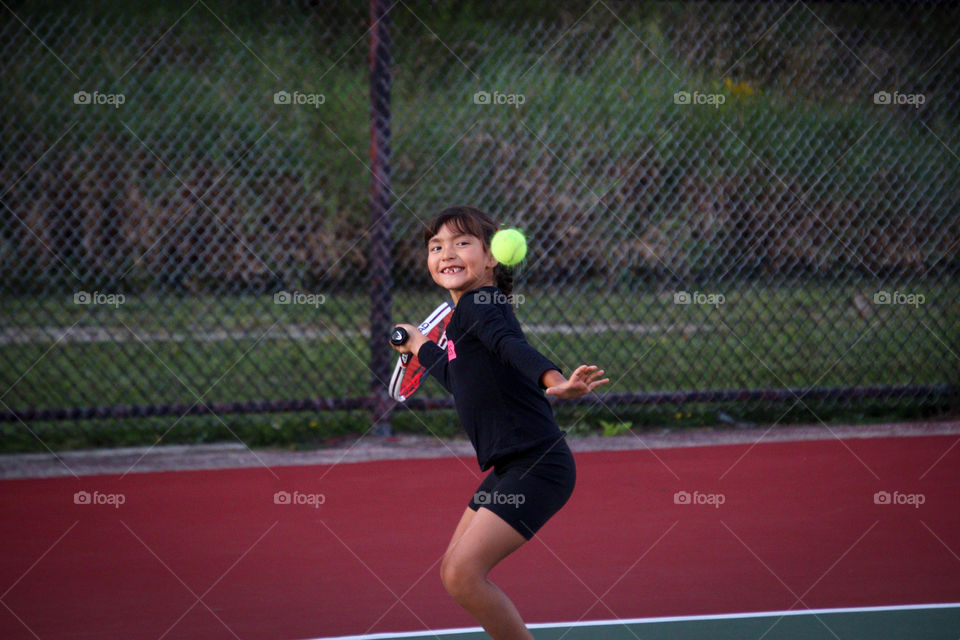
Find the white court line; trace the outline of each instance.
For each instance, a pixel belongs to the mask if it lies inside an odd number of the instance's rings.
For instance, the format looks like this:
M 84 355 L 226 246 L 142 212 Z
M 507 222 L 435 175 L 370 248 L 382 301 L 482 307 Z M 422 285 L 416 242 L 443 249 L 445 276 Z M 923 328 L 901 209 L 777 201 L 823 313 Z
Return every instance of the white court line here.
M 960 602 L 942 603 L 864 607 L 778 611 L 660 617 L 587 621 L 558 623 L 538 623 L 526 624 L 529 629 L 604 626 L 631 624 L 647 624 L 753 618 L 854 613 L 863 613 L 916 610 L 960 608 Z M 483 633 L 483 629 L 478 627 L 430 631 L 386 633 L 314 638 L 308 640 L 371 640 L 401 638 L 418 638 L 471 633 Z

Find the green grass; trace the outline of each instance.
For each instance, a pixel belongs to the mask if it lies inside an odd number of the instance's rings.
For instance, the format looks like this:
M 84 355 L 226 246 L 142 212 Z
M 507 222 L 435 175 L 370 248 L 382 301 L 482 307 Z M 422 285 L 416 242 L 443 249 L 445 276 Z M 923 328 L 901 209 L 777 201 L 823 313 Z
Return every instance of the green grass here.
M 872 288 L 805 285 L 801 287 L 713 286 L 702 291 L 722 293 L 726 300 L 718 307 L 673 304 L 673 290 L 657 294 L 584 287 L 584 293 L 560 295 L 562 318 L 550 304 L 558 295 L 522 286 L 517 291 L 527 297 L 516 313 L 526 325 L 583 325 L 637 323 L 650 326 L 649 334 L 619 330 L 569 335 L 527 330 L 528 341 L 569 373 L 580 363 L 599 364 L 613 381 L 604 390 L 610 393 L 649 391 L 886 385 L 958 385 L 948 345 L 958 345 L 959 289 L 955 284 L 925 283 L 913 288 L 927 297 L 922 307 L 874 305 L 864 318 L 852 304 L 856 292 L 872 298 Z M 0 385 L 9 390 L 3 401 L 12 408 L 178 403 L 192 404 L 200 393 L 209 402 L 367 396 L 370 384 L 368 315 L 362 294 L 332 296 L 320 310 L 273 304 L 272 296 L 198 300 L 155 299 L 110 310 L 83 308 L 44 300 L 42 322 L 32 323 L 15 304 L 5 304 L 2 326 L 69 326 L 79 321 L 95 326 L 130 327 L 140 336 L 163 327 L 174 333 L 209 330 L 221 327 L 251 332 L 251 336 L 219 341 L 138 342 L 8 344 L 0 346 Z M 671 424 L 709 424 L 718 410 L 743 412 L 755 419 L 776 419 L 786 408 L 758 402 L 753 407 L 700 407 L 679 409 L 668 407 L 602 407 L 587 421 L 591 428 L 603 428 L 598 420 L 632 422 L 640 429 L 661 420 Z M 224 417 L 258 444 L 316 442 L 343 431 L 338 418 L 319 416 Z M 851 408 L 831 402 L 795 406 L 794 415 L 844 416 L 886 405 L 889 414 L 930 411 L 942 405 L 942 399 L 904 400 L 897 402 L 876 401 Z M 415 322 L 443 298 L 436 293 L 406 292 L 396 296 L 393 318 Z M 171 437 L 199 441 L 232 437 L 215 418 L 190 418 Z M 273 325 L 276 331 L 290 326 L 359 332 L 355 335 L 336 334 L 320 339 L 255 339 Z M 447 436 L 456 432 L 456 420 L 449 415 L 439 419 L 400 412 L 397 430 L 428 433 L 417 416 Z M 160 419 L 122 423 L 120 442 L 148 439 L 157 426 L 174 422 Z M 31 438 L 13 438 L 8 428 L 4 447 L 28 447 Z M 420 393 L 427 396 L 445 394 L 430 378 Z M 630 303 L 610 306 L 617 299 Z
M 956 197 L 955 188 L 934 179 L 954 164 L 946 110 L 938 111 L 927 124 L 873 104 L 869 95 L 837 93 L 809 105 L 801 81 L 816 87 L 821 68 L 785 84 L 756 85 L 756 95 L 738 99 L 723 88 L 723 78 L 660 31 L 665 19 L 656 9 L 625 11 L 631 31 L 652 45 L 657 57 L 638 46 L 634 35 L 599 7 L 583 24 L 595 28 L 610 21 L 610 40 L 601 46 L 590 29 L 569 34 L 549 50 L 550 36 L 538 45 L 525 30 L 487 15 L 478 23 L 469 22 L 469 6 L 461 17 L 430 10 L 439 41 L 405 10 L 395 17 L 393 96 L 394 189 L 398 195 L 414 188 L 396 215 L 402 229 L 452 197 L 484 199 L 494 208 L 510 211 L 523 194 L 497 194 L 498 189 L 514 190 L 545 172 L 554 188 L 573 198 L 587 187 L 599 194 L 614 184 L 618 172 L 643 158 L 662 175 L 665 201 L 661 216 L 682 218 L 697 200 L 684 201 L 676 180 L 690 170 L 753 200 L 775 199 L 787 184 L 796 197 L 816 185 L 815 196 L 844 209 L 853 184 L 865 188 L 854 199 L 871 203 L 862 214 L 877 223 L 885 213 L 915 204 L 929 210 Z M 351 48 L 366 28 L 362 21 L 336 24 L 294 13 L 273 12 L 264 26 L 255 9 L 217 5 L 243 45 L 209 11 L 193 11 L 158 47 L 133 66 L 147 46 L 116 34 L 141 32 L 148 43 L 181 15 L 177 8 L 154 7 L 143 14 L 81 12 L 77 28 L 90 36 L 79 44 L 73 31 L 40 34 L 82 79 L 82 87 L 128 92 L 127 102 L 118 110 L 79 108 L 70 99 L 77 85 L 60 64 L 34 64 L 50 55 L 35 41 L 5 68 L 4 108 L 17 122 L 31 122 L 29 136 L 13 127 L 2 130 L 10 149 L 56 140 L 70 122 L 78 123 L 60 158 L 56 148 L 48 160 L 81 174 L 100 169 L 97 158 L 112 153 L 154 164 L 140 140 L 168 167 L 120 177 L 119 190 L 134 188 L 154 199 L 183 189 L 172 173 L 194 186 L 191 166 L 229 177 L 218 185 L 247 210 L 239 228 L 262 234 L 266 226 L 257 214 L 277 207 L 265 185 L 291 180 L 310 192 L 300 204 L 339 219 L 337 232 L 353 238 L 366 219 L 369 179 L 361 163 L 368 161 L 369 117 L 364 42 Z M 477 89 L 524 93 L 528 102 L 520 109 L 479 107 L 470 101 Z M 673 105 L 672 94 L 682 89 L 727 93 L 727 103 L 719 109 Z M 323 108 L 285 108 L 272 103 L 273 92 L 283 89 L 325 93 Z M 516 184 L 498 185 L 470 172 L 493 162 L 518 177 Z M 633 202 L 618 211 L 624 219 L 654 213 Z M 7 161 L 28 167 L 36 158 L 29 153 L 11 155 Z M 858 233 L 837 228 L 855 248 Z M 26 3 L 42 16 L 44 3 Z M 931 135 L 931 129 L 946 141 L 942 146 Z M 134 268 L 130 279 L 146 275 Z

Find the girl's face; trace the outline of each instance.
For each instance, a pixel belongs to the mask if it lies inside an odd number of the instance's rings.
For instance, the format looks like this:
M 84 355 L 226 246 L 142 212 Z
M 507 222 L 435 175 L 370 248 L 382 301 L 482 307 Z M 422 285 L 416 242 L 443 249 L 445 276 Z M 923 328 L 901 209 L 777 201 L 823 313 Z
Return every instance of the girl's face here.
M 449 290 L 456 304 L 463 293 L 473 289 L 494 284 L 493 270 L 497 262 L 485 248 L 481 240 L 475 236 L 461 233 L 449 223 L 445 223 L 434 237 L 428 241 L 428 267 L 434 281 L 440 286 Z

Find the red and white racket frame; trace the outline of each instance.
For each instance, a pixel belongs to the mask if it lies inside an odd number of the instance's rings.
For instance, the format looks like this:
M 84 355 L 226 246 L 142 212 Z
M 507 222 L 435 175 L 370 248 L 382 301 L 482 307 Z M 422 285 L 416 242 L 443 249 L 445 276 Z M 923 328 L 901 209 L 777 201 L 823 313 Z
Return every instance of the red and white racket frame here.
M 388 387 L 391 398 L 399 402 L 403 402 L 413 394 L 419 386 L 427 370 L 412 353 L 404 353 L 399 357 Z M 449 302 L 445 302 L 440 305 L 418 326 L 418 330 L 442 348 L 446 348 L 446 326 L 455 307 Z

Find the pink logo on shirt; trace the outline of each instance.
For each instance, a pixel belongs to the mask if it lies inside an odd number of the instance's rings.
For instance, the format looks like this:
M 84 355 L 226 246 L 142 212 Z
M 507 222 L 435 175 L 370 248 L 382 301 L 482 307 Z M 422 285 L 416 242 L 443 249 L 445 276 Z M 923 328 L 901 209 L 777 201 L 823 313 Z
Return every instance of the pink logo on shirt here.
M 454 360 L 457 356 L 455 351 L 454 344 L 453 340 L 448 339 L 447 342 L 448 361 Z

